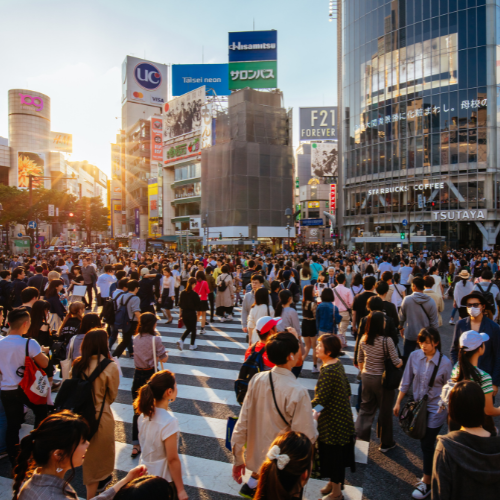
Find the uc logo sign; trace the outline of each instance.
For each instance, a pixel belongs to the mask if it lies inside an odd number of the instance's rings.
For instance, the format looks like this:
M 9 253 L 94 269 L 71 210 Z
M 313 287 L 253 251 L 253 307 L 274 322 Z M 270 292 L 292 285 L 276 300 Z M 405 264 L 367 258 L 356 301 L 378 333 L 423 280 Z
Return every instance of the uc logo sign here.
M 155 66 L 147 62 L 143 62 L 138 64 L 135 68 L 134 73 L 135 78 L 138 84 L 143 88 L 149 91 L 155 90 L 161 85 L 162 79 L 160 71 Z
M 35 111 L 42 111 L 44 106 L 44 103 L 42 98 L 38 97 L 32 97 L 34 96 L 19 93 L 19 95 L 21 99 L 21 104 L 28 106 L 33 106 L 35 107 Z

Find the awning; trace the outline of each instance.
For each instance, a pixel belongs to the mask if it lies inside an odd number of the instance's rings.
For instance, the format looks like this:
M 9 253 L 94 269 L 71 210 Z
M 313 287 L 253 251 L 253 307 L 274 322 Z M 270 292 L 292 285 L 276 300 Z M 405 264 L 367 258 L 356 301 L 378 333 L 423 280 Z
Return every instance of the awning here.
M 167 242 L 172 242 L 176 243 L 177 241 L 178 236 L 176 235 L 166 235 L 159 237 L 155 238 L 155 240 L 157 240 Z

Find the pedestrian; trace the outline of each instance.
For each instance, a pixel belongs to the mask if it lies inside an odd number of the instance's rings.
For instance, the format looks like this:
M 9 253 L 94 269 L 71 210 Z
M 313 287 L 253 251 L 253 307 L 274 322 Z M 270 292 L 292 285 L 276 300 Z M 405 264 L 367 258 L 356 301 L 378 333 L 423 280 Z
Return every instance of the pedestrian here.
M 311 284 L 312 274 L 310 266 L 308 261 L 305 261 L 302 266 L 300 270 L 300 285 L 302 292 L 304 288 L 306 286 L 312 285 Z
M 396 307 L 397 311 L 399 312 L 401 305 L 403 300 L 406 295 L 406 287 L 400 283 L 401 277 L 399 273 L 395 273 L 393 276 L 393 284 L 390 285 L 391 291 L 392 289 L 391 301 Z
M 177 346 L 180 351 L 182 351 L 184 341 L 190 333 L 191 336 L 190 350 L 197 350 L 196 339 L 197 316 L 200 306 L 200 299 L 198 294 L 193 290 L 197 282 L 196 278 L 189 278 L 187 284 L 187 288 L 181 292 L 179 302 L 179 320 L 182 320 L 186 328 L 180 339 L 177 342 Z
M 304 360 L 308 357 L 309 353 L 312 347 L 313 362 L 312 373 L 319 373 L 319 369 L 317 368 L 316 345 L 316 338 L 318 333 L 316 325 L 316 314 L 317 304 L 313 296 L 314 286 L 309 284 L 305 286 L 303 290 L 302 311 L 303 316 L 302 325 L 302 334 L 305 344 Z
M 355 295 L 352 308 L 352 333 L 356 339 L 359 326 L 363 318 L 368 315 L 368 311 L 366 305 L 370 298 L 376 296 L 375 289 L 377 281 L 374 276 L 365 276 L 363 279 L 363 291 Z
M 466 307 L 462 307 L 461 305 L 463 297 L 467 296 L 472 292 L 474 288 L 474 284 L 470 280 L 470 274 L 466 270 L 462 270 L 455 279 L 453 286 L 453 296 L 454 300 L 453 307 L 458 309 L 460 320 L 468 317 Z M 455 324 L 451 322 L 453 318 L 453 314 L 451 320 L 450 318 L 450 324 Z
M 67 345 L 67 356 L 72 362 L 76 359 L 81 356 L 81 346 L 86 334 L 90 331 L 97 328 L 102 328 L 102 324 L 98 314 L 96 313 L 88 313 L 82 317 L 80 324 L 75 321 L 79 318 L 72 318 L 70 321 L 73 326 L 69 327 L 73 332 L 71 339 Z M 70 324 L 69 320 L 66 327 Z M 64 331 L 68 331 L 67 327 Z
M 161 477 L 168 481 L 175 489 L 179 500 L 187 500 L 188 496 L 185 490 L 182 477 L 182 469 L 178 451 L 180 430 L 178 420 L 169 410 L 169 404 L 176 401 L 177 393 L 177 386 L 174 374 L 166 369 L 153 375 L 150 380 L 139 389 L 138 395 L 134 401 L 134 412 L 141 414 L 138 421 L 139 433 L 139 439 L 142 451 L 140 463 L 147 467 L 149 473 L 155 476 Z
M 233 320 L 232 312 L 233 314 L 234 298 L 233 281 L 227 265 L 223 265 L 221 268 L 221 272 L 216 279 L 217 290 L 216 299 L 216 313 L 220 318 L 220 322 L 229 321 Z
M 362 274 L 358 273 L 353 277 L 351 284 L 351 290 L 353 293 L 355 297 L 359 294 L 364 291 Z
M 151 313 L 147 312 L 141 314 L 136 334 L 133 338 L 134 350 L 134 364 L 135 370 L 132 385 L 132 399 L 136 400 L 140 387 L 145 385 L 158 368 L 154 361 L 155 359 L 162 362 L 167 362 L 168 356 L 160 336 L 156 334 L 157 317 Z M 138 434 L 138 421 L 139 415 L 136 411 L 133 416 L 132 429 L 132 440 L 133 450 L 131 456 L 135 459 L 141 452 Z
M 483 426 L 484 418 L 485 396 L 479 385 L 475 382 L 467 380 L 462 380 L 452 389 L 449 399 L 449 410 L 450 418 L 459 425 L 460 430 L 451 432 L 444 436 L 439 436 L 434 458 L 432 480 L 432 500 L 467 500 L 474 498 L 485 500 L 497 500 L 500 487 L 500 437 L 493 437 Z
M 354 301 L 354 296 L 351 290 L 345 286 L 346 282 L 346 277 L 343 273 L 337 275 L 336 279 L 337 285 L 333 290 L 334 298 L 334 303 L 338 310 L 342 320 L 339 326 L 339 333 L 345 341 L 346 332 L 348 327 L 351 322 L 352 314 L 352 309 Z
M 420 330 L 417 340 L 420 349 L 414 351 L 410 354 L 399 389 L 399 394 L 393 411 L 397 419 L 400 415 L 401 403 L 412 384 L 413 399 L 417 401 L 427 396 L 427 421 L 425 435 L 420 439 L 420 443 L 423 455 L 423 477 L 417 483 L 411 496 L 417 500 L 425 499 L 431 494 L 432 468 L 436 439 L 442 426 L 446 422 L 447 411 L 440 411 L 439 405 L 441 393 L 450 376 L 452 368 L 451 362 L 442 352 L 440 335 L 437 329 L 430 327 Z
M 118 393 L 119 379 L 119 370 L 117 364 L 112 361 L 103 369 L 101 364 L 104 359 L 111 359 L 108 347 L 107 334 L 105 329 L 96 328 L 86 334 L 81 345 L 81 356 L 76 359 L 70 372 L 70 378 L 89 378 L 96 368 L 100 372 L 92 385 L 93 394 L 97 416 L 101 414 L 97 431 L 92 437 L 85 455 L 86 459 L 83 465 L 83 482 L 87 490 L 87 500 L 93 499 L 97 493 L 101 493 L 111 481 L 114 468 L 115 456 L 115 423 L 111 407 Z
M 444 310 L 445 306 L 443 297 L 440 292 L 435 292 L 433 287 L 434 285 L 434 281 L 433 276 L 424 276 L 424 293 L 432 298 L 436 304 L 437 308 L 438 320 L 438 326 L 441 327 L 443 323 L 441 314 Z
M 118 311 L 122 306 L 126 308 L 129 321 L 128 329 L 122 332 L 122 339 L 113 352 L 113 356 L 118 358 L 122 355 L 124 351 L 128 346 L 130 357 L 133 357 L 133 347 L 132 338 L 136 331 L 141 312 L 141 302 L 137 294 L 139 290 L 139 284 L 137 280 L 132 280 L 132 279 L 127 282 L 127 293 L 120 295 L 116 300 L 116 306 Z M 117 334 L 117 325 L 114 325 L 113 331 Z
M 200 301 L 198 313 L 198 319 L 201 323 L 201 327 L 200 334 L 205 334 L 206 314 L 209 309 L 208 296 L 210 289 L 206 279 L 205 271 L 197 271 L 196 276 L 196 283 L 193 289 L 200 296 Z
M 324 500 L 339 500 L 343 499 L 342 492 L 345 481 L 345 470 L 348 466 L 355 471 L 355 431 L 350 399 L 351 394 L 350 385 L 345 373 L 342 363 L 338 359 L 341 349 L 341 343 L 337 336 L 329 335 L 320 335 L 316 349 L 317 357 L 323 362 L 315 391 L 315 396 L 312 402 L 314 417 L 318 422 L 318 447 L 321 478 L 329 479 L 328 483 L 321 491 Z
M 50 323 L 52 330 L 58 330 L 67 313 L 67 311 L 65 307 L 62 303 L 60 294 L 64 287 L 63 281 L 58 279 L 50 282 L 48 287 L 45 293 L 45 299 L 50 305 L 50 310 L 51 316 Z
M 171 312 L 174 307 L 175 293 L 175 279 L 172 273 L 168 267 L 163 267 L 163 276 L 160 281 L 161 299 L 161 308 L 163 312 L 164 316 L 167 321 L 166 324 L 170 324 L 174 321 Z
M 88 304 L 85 309 L 89 310 L 92 308 L 93 298 L 93 292 L 95 285 L 97 281 L 97 276 L 95 267 L 91 263 L 91 259 L 85 256 L 82 260 L 82 269 L 83 283 L 87 288 L 88 300 Z
M 332 289 L 327 288 L 322 291 L 321 297 L 321 301 L 316 310 L 316 327 L 319 335 L 328 334 L 336 334 L 338 330 L 337 325 L 341 323 L 342 319 L 340 315 L 337 306 L 333 305 L 334 295 Z
M 77 494 L 70 484 L 75 476 L 77 468 L 83 465 L 91 459 L 87 453 L 89 446 L 89 426 L 83 418 L 69 411 L 65 410 L 51 415 L 42 421 L 40 425 L 22 439 L 18 459 L 18 464 L 14 470 L 13 495 L 13 500 L 73 500 L 77 498 Z M 117 492 L 127 483 L 139 477 L 147 472 L 145 466 L 139 466 L 129 471 L 126 476 L 100 495 L 93 497 L 99 500 L 112 500 Z
M 255 300 L 250 310 L 250 314 L 248 316 L 248 320 L 247 324 L 249 340 L 249 345 L 252 345 L 258 341 L 258 336 L 256 331 L 255 331 L 258 320 L 262 317 L 267 316 L 274 317 L 275 312 L 271 304 L 271 300 L 268 291 L 264 288 L 259 288 L 254 295 Z
M 372 423 L 378 408 L 379 412 L 377 426 L 377 434 L 380 439 L 380 451 L 385 453 L 396 446 L 393 436 L 392 410 L 394 402 L 394 389 L 388 389 L 382 386 L 382 375 L 385 369 L 384 361 L 386 357 L 390 358 L 394 366 L 399 368 L 404 365 L 399 357 L 392 339 L 384 336 L 386 323 L 384 313 L 376 311 L 369 314 L 366 321 L 365 332 L 361 338 L 358 359 L 358 366 L 361 372 L 362 389 L 360 410 L 355 425 L 357 437 L 364 441 L 370 441 Z
M 310 440 L 306 435 L 299 432 L 290 431 L 279 436 L 273 441 L 260 470 L 260 475 L 254 498 L 256 500 L 288 500 L 298 498 L 303 498 L 303 491 L 310 477 L 314 448 Z

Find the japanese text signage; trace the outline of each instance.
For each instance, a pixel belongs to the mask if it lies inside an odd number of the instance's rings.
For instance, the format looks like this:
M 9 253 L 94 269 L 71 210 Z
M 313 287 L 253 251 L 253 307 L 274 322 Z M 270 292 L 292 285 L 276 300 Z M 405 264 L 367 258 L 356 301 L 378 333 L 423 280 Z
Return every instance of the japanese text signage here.
M 336 184 L 331 184 L 330 187 L 330 213 L 335 216 L 336 206 Z
M 242 89 L 247 87 L 255 89 L 268 88 L 277 88 L 277 61 L 264 61 L 262 62 L 242 62 L 229 64 L 229 88 L 232 90 Z
M 160 117 L 151 117 L 151 127 L 150 131 L 151 143 L 151 160 L 155 162 L 159 161 L 163 161 L 163 150 L 162 133 L 163 119 Z
M 336 131 L 337 123 L 337 107 L 309 107 L 305 108 L 299 108 L 300 141 L 337 140 L 337 135 Z
M 172 146 L 169 149 L 165 148 L 165 156 L 164 165 L 169 164 L 177 161 L 195 157 L 201 155 L 200 144 L 200 138 L 198 137 L 191 140 L 191 141 Z

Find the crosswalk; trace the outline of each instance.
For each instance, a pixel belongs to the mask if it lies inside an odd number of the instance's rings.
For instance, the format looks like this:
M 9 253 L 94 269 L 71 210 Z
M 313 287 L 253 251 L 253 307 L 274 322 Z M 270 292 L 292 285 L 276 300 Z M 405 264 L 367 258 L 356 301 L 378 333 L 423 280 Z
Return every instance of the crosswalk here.
M 234 381 L 237 377 L 247 346 L 240 322 L 241 312 L 239 308 L 235 308 L 233 321 L 221 323 L 216 321 L 207 326 L 205 335 L 198 335 L 196 351 L 179 351 L 175 345 L 183 330 L 176 328 L 176 322 L 166 326 L 166 320 L 160 319 L 157 328 L 169 353 L 169 359 L 164 367 L 175 373 L 178 386 L 178 396 L 171 409 L 179 421 L 181 431 L 180 454 L 183 471 L 183 479 L 191 498 L 229 499 L 238 497 L 239 486 L 232 478 L 231 471 L 232 467 L 231 454 L 225 447 L 226 422 L 228 417 L 238 415 L 240 407 L 236 401 L 234 390 Z M 119 361 L 123 375 L 120 380 L 118 397 L 112 406 L 116 424 L 115 429 L 116 450 L 115 457 L 115 476 L 120 477 L 138 463 L 138 459 L 132 459 L 131 431 L 133 414 L 131 389 L 134 370 L 133 360 L 122 356 Z M 346 353 L 341 359 L 350 382 L 352 394 L 357 394 L 356 369 L 352 364 L 354 343 L 351 336 Z M 312 356 L 304 362 L 303 372 L 297 381 L 313 395 L 318 375 L 311 375 Z M 317 500 L 322 496 L 319 490 L 325 485 L 325 481 L 309 480 L 304 496 L 304 500 Z M 362 500 L 362 484 L 345 485 L 344 496 L 347 500 Z M 358 441 L 356 448 L 356 463 L 367 464 L 369 443 Z M 84 497 L 84 489 L 75 478 L 73 482 L 80 496 Z M 30 425 L 23 425 L 23 434 L 31 430 Z M 353 407 L 354 419 L 357 413 Z

